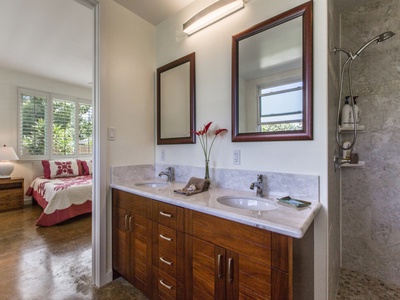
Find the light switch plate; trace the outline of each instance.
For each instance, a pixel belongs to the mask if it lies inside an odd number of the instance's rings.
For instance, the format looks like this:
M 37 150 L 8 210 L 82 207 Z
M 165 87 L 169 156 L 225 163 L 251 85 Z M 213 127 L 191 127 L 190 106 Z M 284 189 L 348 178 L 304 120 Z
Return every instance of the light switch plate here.
M 113 127 L 109 127 L 108 130 L 108 140 L 111 141 L 115 141 L 116 139 L 116 129 Z

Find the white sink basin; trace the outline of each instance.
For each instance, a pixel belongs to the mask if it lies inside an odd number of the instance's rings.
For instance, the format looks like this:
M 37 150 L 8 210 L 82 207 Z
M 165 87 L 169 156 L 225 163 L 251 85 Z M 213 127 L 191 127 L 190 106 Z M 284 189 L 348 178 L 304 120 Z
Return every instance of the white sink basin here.
M 153 182 L 141 182 L 135 183 L 135 186 L 141 187 L 145 187 L 158 188 L 165 187 L 169 185 L 169 183 L 167 182 L 155 181 Z
M 217 200 L 220 204 L 228 206 L 234 208 L 244 209 L 248 210 L 261 211 L 273 210 L 277 208 L 274 203 L 267 200 L 266 199 L 241 196 L 224 196 L 222 197 L 218 197 Z

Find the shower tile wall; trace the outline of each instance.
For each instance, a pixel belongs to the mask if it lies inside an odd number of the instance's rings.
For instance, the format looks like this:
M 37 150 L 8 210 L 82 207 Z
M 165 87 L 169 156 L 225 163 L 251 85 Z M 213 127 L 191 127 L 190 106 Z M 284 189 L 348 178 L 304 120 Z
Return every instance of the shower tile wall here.
M 338 284 L 340 269 L 340 181 L 340 172 L 334 172 L 333 162 L 328 165 L 330 175 L 328 184 L 329 188 L 328 203 L 329 210 L 328 219 L 329 232 L 328 237 L 328 257 L 329 261 L 328 266 L 328 276 L 329 280 L 328 285 L 329 289 L 328 294 L 328 299 L 334 299 L 336 294 L 336 288 Z M 337 112 L 337 96 L 339 93 L 339 85 L 338 80 L 340 71 L 339 56 L 330 51 L 328 58 L 328 83 L 328 105 L 329 103 L 328 112 Z M 328 0 L 328 9 L 328 49 L 332 49 L 340 43 L 340 26 L 338 10 L 336 8 L 334 0 Z M 336 126 L 336 113 L 328 113 L 328 145 L 329 153 L 328 157 L 333 157 L 336 146 L 335 132 Z
M 374 44 L 368 47 L 353 63 L 353 93 L 359 96 L 358 104 L 361 110 L 361 122 L 366 128 L 365 132 L 359 133 L 355 151 L 366 164 L 365 169 L 342 169 L 342 266 L 347 269 L 354 270 L 392 284 L 400 285 L 400 0 L 366 0 L 351 11 L 345 10 L 341 16 L 342 35 L 341 46 L 354 52 L 370 39 L 383 32 L 390 30 L 397 34 L 379 45 Z

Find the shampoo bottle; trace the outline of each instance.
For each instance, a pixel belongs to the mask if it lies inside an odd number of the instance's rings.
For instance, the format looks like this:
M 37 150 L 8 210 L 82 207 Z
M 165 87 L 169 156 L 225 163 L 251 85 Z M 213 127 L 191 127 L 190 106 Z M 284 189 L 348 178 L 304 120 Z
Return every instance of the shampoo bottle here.
M 341 118 L 341 126 L 344 127 L 351 127 L 353 123 L 354 125 L 352 109 L 350 105 L 349 104 L 349 100 L 350 96 L 346 96 L 345 99 L 345 104 L 342 109 Z
M 353 97 L 354 103 L 354 112 L 355 114 L 354 119 L 356 124 L 358 125 L 360 121 L 360 110 L 358 105 L 357 104 L 356 100 L 358 97 L 359 96 L 355 96 Z

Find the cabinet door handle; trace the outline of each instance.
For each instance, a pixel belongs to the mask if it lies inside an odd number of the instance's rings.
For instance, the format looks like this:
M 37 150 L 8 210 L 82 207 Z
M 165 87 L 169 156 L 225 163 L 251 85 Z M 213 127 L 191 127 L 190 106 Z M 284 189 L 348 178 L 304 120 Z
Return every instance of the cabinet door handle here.
M 217 258 L 218 270 L 218 278 L 222 278 L 223 277 L 222 264 L 223 255 L 222 254 L 218 254 Z
M 129 219 L 129 231 L 132 231 L 132 216 L 130 216 Z
M 228 280 L 231 284 L 233 281 L 233 258 L 229 258 L 228 261 Z
M 166 213 L 162 211 L 160 211 L 159 214 L 165 217 L 171 218 L 174 216 L 172 214 Z
M 128 215 L 125 215 L 124 225 L 124 229 L 127 230 L 128 230 L 127 224 L 128 220 Z
M 166 260 L 162 257 L 158 258 L 160 259 L 160 261 L 170 266 L 174 263 Z
M 172 241 L 172 238 L 167 237 L 162 234 L 159 234 L 159 235 L 161 238 L 170 242 Z
M 171 290 L 173 286 L 172 285 L 168 285 L 163 282 L 163 279 L 160 279 L 159 281 L 161 285 L 170 290 Z

